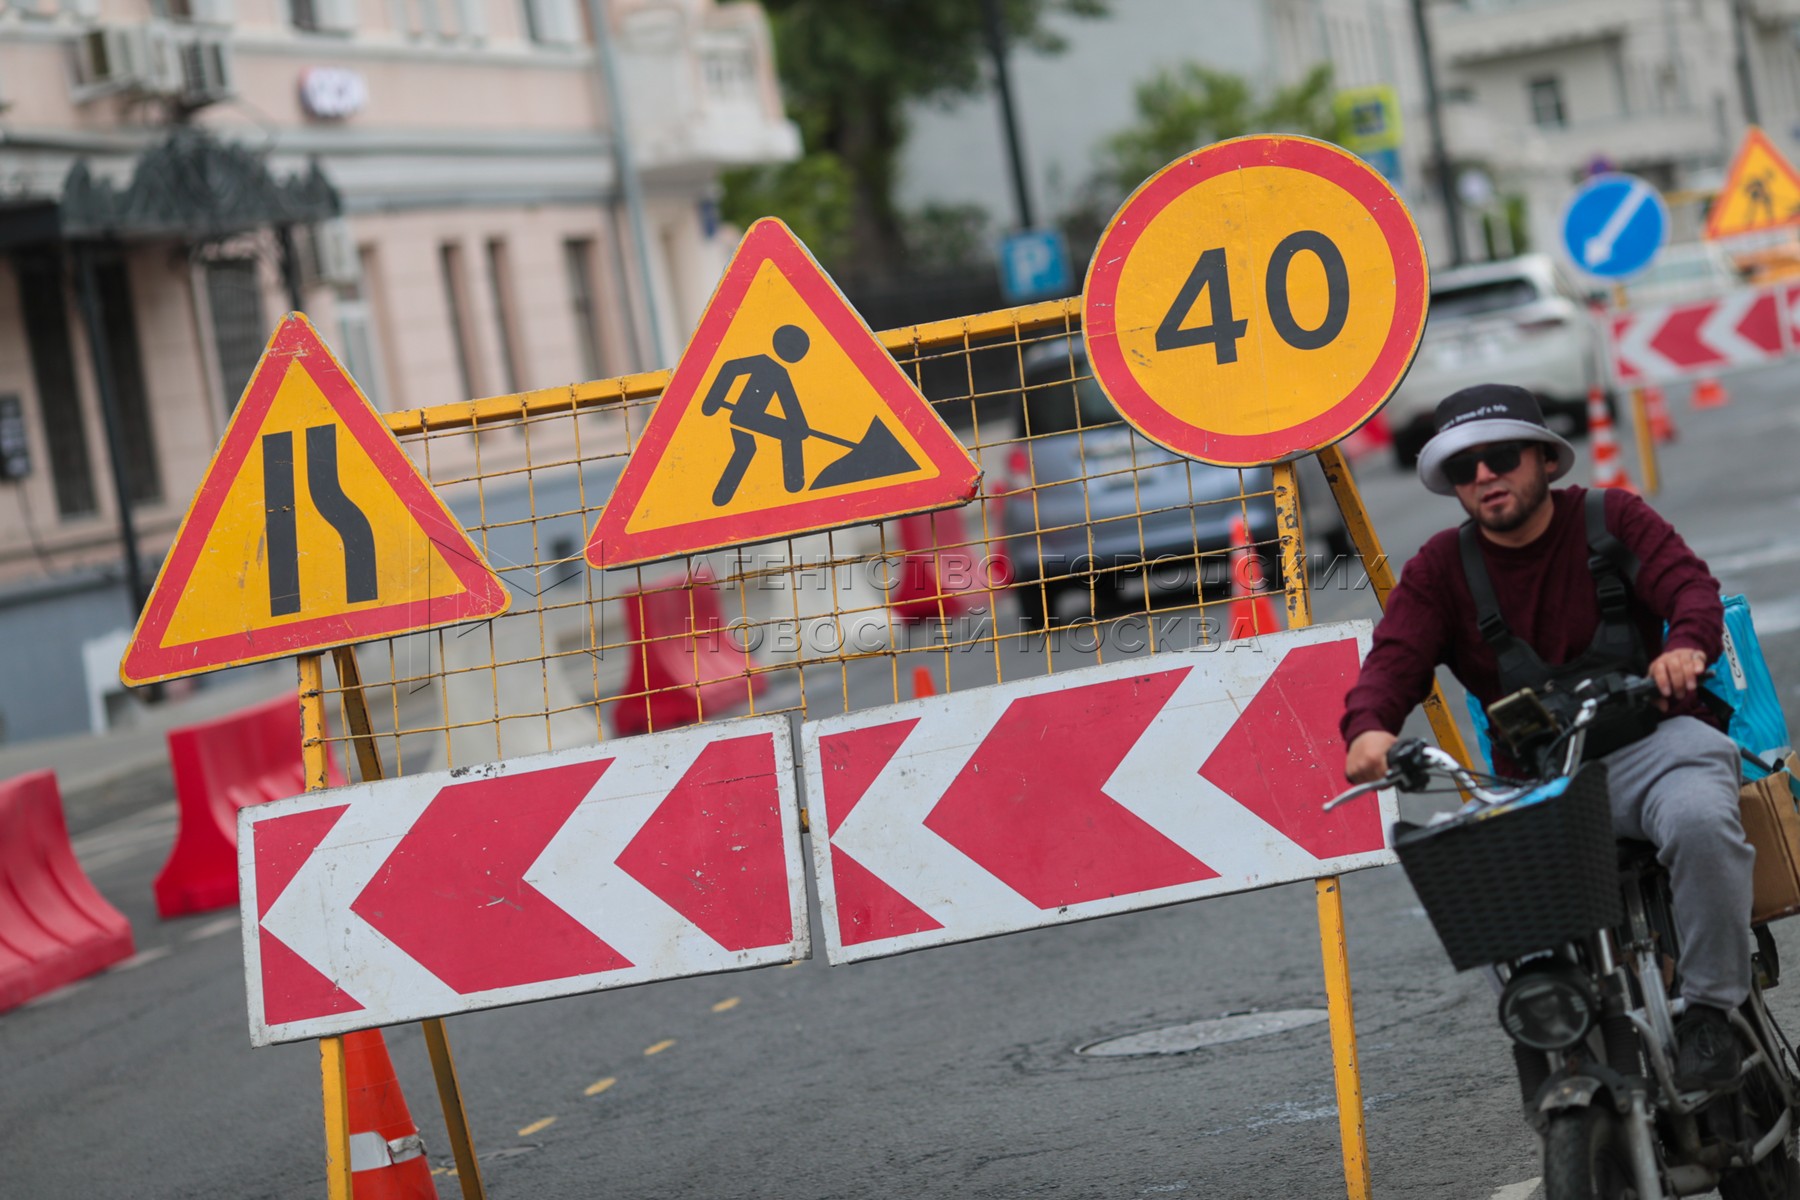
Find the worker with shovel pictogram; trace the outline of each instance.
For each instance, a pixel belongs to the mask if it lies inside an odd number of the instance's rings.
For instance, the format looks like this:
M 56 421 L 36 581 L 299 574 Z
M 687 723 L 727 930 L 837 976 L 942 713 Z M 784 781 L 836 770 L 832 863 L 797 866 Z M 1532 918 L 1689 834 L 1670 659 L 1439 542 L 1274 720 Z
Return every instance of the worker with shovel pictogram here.
M 1773 224 L 1776 220 L 1771 184 L 1774 177 L 1774 171 L 1767 171 L 1747 179 L 1743 185 L 1750 212 L 1747 220 L 1757 226 Z M 1760 217 L 1756 215 L 1759 208 L 1763 212 Z
M 892 476 L 916 469 L 918 464 L 879 417 L 873 418 L 861 441 L 852 441 L 809 427 L 787 365 L 800 363 L 810 348 L 810 339 L 802 328 L 789 324 L 776 329 L 771 339 L 776 358 L 766 354 L 751 355 L 724 362 L 701 405 L 702 416 L 709 416 L 723 409 L 729 409 L 733 450 L 713 491 L 712 504 L 720 509 L 730 504 L 759 448 L 758 434 L 774 439 L 780 448 L 783 485 L 788 494 Z M 804 443 L 809 436 L 848 448 L 849 452 L 823 469 L 808 488 L 805 482 Z M 739 378 L 745 382 L 734 403 L 728 399 Z

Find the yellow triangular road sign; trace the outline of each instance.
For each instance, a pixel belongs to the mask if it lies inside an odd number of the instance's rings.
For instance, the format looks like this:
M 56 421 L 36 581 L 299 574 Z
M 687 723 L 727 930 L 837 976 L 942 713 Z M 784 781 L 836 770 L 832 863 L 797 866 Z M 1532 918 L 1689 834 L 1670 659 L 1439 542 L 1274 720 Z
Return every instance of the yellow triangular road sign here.
M 1800 223 L 1800 174 L 1759 128 L 1751 126 L 1738 150 L 1725 181 L 1710 210 L 1704 236 L 1710 240 Z
M 289 313 L 272 338 L 234 413 L 164 563 L 120 668 L 122 680 L 137 685 L 501 614 L 510 604 L 509 592 L 303 315 Z
M 981 469 L 793 234 L 778 220 L 762 219 L 748 230 L 702 316 L 597 523 L 585 553 L 592 566 L 611 569 L 965 504 L 975 496 Z

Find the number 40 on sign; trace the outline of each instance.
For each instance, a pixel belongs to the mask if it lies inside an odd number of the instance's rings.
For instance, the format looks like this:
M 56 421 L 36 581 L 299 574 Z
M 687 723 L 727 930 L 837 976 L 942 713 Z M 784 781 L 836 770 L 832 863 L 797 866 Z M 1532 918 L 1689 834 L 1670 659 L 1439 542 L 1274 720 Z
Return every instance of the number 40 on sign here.
M 1106 230 L 1090 266 L 1083 308 L 1085 337 L 1095 377 L 1126 419 L 1142 433 L 1178 453 L 1228 467 L 1288 460 L 1322 448 L 1354 431 L 1384 403 L 1409 367 L 1424 325 L 1427 287 L 1424 251 L 1409 212 L 1384 179 L 1354 154 L 1311 139 L 1260 136 L 1219 143 L 1177 161 L 1150 178 L 1127 200 Z

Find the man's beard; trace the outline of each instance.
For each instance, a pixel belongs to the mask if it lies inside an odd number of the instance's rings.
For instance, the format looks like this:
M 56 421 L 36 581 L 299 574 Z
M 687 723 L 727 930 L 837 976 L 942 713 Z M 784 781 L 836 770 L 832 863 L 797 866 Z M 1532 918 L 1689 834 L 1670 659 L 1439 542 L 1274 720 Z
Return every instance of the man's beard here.
M 1509 533 L 1523 526 L 1548 499 L 1549 488 L 1548 472 L 1540 468 L 1532 474 L 1532 479 L 1514 494 L 1517 503 L 1511 511 L 1493 516 L 1486 515 L 1478 501 L 1474 508 L 1465 505 L 1465 509 L 1482 528 L 1498 533 Z

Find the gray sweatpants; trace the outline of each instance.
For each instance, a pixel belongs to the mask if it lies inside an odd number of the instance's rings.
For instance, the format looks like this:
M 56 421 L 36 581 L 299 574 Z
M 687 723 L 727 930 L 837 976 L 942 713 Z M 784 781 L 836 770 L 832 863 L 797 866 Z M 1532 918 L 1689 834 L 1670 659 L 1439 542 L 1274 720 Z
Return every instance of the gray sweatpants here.
M 1746 842 L 1739 811 L 1739 756 L 1735 741 L 1701 721 L 1685 715 L 1664 721 L 1652 735 L 1606 756 L 1615 835 L 1654 843 L 1671 880 L 1683 997 L 1688 1001 L 1731 1010 L 1747 997 L 1750 979 L 1753 848 Z

